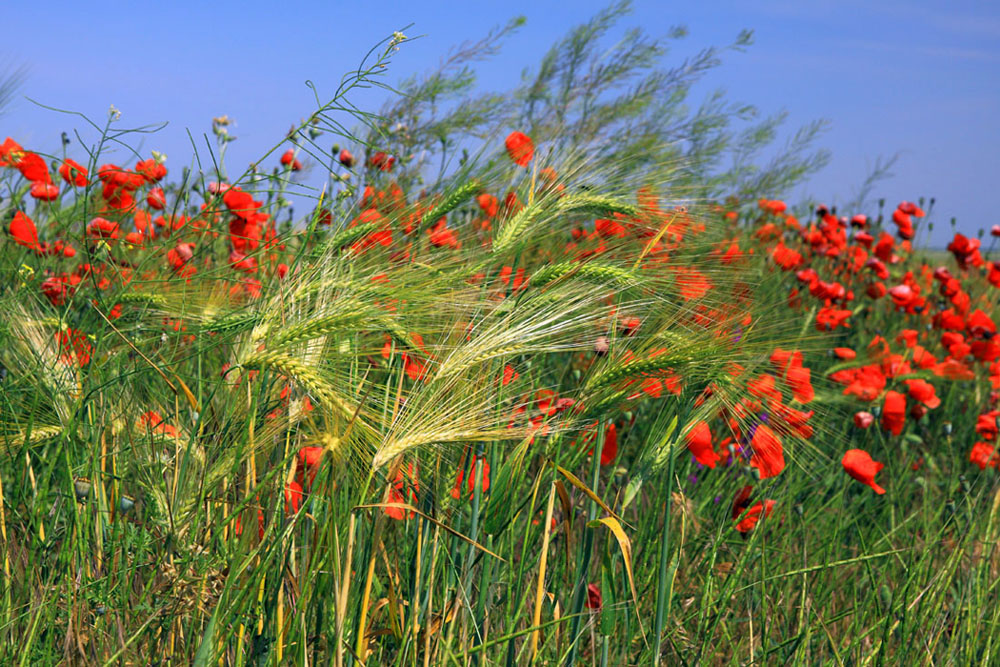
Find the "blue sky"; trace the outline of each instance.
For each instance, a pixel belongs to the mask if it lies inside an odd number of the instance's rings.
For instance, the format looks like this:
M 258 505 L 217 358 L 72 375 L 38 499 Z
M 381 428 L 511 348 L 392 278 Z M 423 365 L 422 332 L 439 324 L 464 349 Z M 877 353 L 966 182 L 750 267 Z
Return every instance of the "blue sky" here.
M 227 161 L 235 169 L 250 163 L 316 106 L 304 80 L 314 80 L 321 95 L 328 94 L 373 44 L 410 23 L 407 36 L 423 36 L 405 45 L 392 64 L 388 82 L 431 69 L 453 44 L 483 36 L 489 29 L 520 13 L 528 23 L 506 43 L 503 52 L 477 69 L 482 89 L 508 90 L 568 28 L 588 18 L 607 3 L 578 0 L 573 3 L 508 1 L 504 2 L 392 2 L 370 3 L 176 2 L 151 5 L 126 3 L 111 12 L 91 3 L 53 3 L 43 13 L 29 2 L 4 7 L 5 32 L 31 48 L 0 45 L 0 63 L 24 64 L 28 77 L 10 113 L 0 119 L 0 138 L 10 135 L 32 150 L 57 153 L 60 132 L 80 129 L 86 141 L 96 138 L 80 119 L 40 108 L 24 98 L 102 119 L 112 103 L 122 112 L 121 125 L 132 127 L 169 121 L 167 128 L 145 138 L 143 153 L 155 148 L 169 155 L 167 165 L 178 171 L 192 156 L 187 130 L 198 139 L 210 129 L 211 118 L 226 113 L 237 122 Z M 833 162 L 788 199 L 812 198 L 829 203 L 849 201 L 877 158 L 900 153 L 893 178 L 878 185 L 875 194 L 890 202 L 936 196 L 934 246 L 946 244 L 950 216 L 966 234 L 999 222 L 992 200 L 1000 171 L 1000 2 L 840 2 L 637 2 L 622 27 L 640 26 L 657 36 L 676 24 L 686 25 L 690 36 L 674 44 L 665 65 L 707 46 L 729 44 L 742 28 L 754 29 L 755 44 L 743 53 L 729 53 L 695 93 L 725 87 L 731 99 L 756 105 L 764 113 L 787 109 L 789 130 L 819 117 L 831 124 L 818 145 L 832 149 Z M 362 107 L 377 108 L 384 93 L 372 89 L 352 98 Z M 69 154 L 83 154 L 75 144 Z

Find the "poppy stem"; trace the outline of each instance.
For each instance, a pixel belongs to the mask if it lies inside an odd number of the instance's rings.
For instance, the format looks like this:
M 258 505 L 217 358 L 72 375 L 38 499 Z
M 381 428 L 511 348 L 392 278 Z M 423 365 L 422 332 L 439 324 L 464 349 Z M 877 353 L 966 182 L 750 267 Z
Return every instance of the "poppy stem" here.
M 674 449 L 684 425 L 687 423 L 688 409 L 686 405 L 678 422 L 680 426 L 670 440 L 669 446 L 665 507 L 664 520 L 662 529 L 654 626 L 655 630 L 655 638 L 653 664 L 658 666 L 661 656 L 662 636 L 669 599 L 672 595 L 672 577 L 668 577 L 668 570 L 670 539 L 670 522 L 672 498 L 672 486 L 674 477 L 675 455 Z

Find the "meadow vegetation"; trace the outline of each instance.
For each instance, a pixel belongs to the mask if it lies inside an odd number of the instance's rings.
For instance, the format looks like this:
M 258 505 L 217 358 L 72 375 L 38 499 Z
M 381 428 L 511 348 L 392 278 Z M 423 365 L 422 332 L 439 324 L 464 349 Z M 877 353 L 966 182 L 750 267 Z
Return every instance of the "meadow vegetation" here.
M 117 112 L 92 125 L 101 139 L 91 146 L 67 134 L 58 154 L 44 154 L 9 137 L 0 146 L 0 553 L 0 660 L 5 664 L 594 664 L 992 664 L 998 652 L 1000 340 L 995 338 L 1000 267 L 980 240 L 956 233 L 944 257 L 912 245 L 934 216 L 933 201 L 788 205 L 780 197 L 827 161 L 814 147 L 821 121 L 780 137 L 784 114 L 762 115 L 719 92 L 692 106 L 689 92 L 726 52 L 750 46 L 751 33 L 663 68 L 667 46 L 685 35 L 680 27 L 664 38 L 618 28 L 629 6 L 620 2 L 566 33 L 511 92 L 478 93 L 474 64 L 497 53 L 520 19 L 451 51 L 434 72 L 388 87 L 391 60 L 409 39 L 399 32 L 375 48 L 333 93 L 245 172 L 225 163 L 231 119 L 213 119 L 214 148 L 176 169 L 161 153 L 137 154 Z M 390 100 L 378 113 L 359 110 L 349 101 L 360 86 L 389 88 Z

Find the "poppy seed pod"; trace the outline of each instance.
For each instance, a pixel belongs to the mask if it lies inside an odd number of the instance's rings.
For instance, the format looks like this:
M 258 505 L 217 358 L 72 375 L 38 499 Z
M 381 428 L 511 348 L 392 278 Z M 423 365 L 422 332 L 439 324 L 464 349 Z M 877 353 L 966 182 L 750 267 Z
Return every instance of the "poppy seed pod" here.
M 91 489 L 91 481 L 83 477 L 74 479 L 74 492 L 77 500 L 82 503 L 88 499 Z
M 120 513 L 128 513 L 134 508 L 135 504 L 135 500 L 127 495 L 122 495 L 119 500 L 118 506 Z

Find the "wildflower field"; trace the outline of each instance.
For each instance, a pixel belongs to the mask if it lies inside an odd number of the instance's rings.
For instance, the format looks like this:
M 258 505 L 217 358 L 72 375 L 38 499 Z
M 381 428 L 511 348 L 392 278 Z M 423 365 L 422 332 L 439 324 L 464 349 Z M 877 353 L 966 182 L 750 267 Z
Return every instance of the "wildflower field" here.
M 471 97 L 471 62 L 492 52 L 517 21 L 453 52 L 438 72 L 402 83 L 399 96 L 378 112 L 361 112 L 348 101 L 358 86 L 379 85 L 406 37 L 398 33 L 374 49 L 343 85 L 243 171 L 225 162 L 231 119 L 213 120 L 214 146 L 187 158 L 137 151 L 116 111 L 93 125 L 102 139 L 93 145 L 67 137 L 59 154 L 43 153 L 8 136 L 0 147 L 0 506 L 0 663 L 9 664 L 313 665 L 584 664 L 995 664 L 1000 661 L 1000 490 L 997 447 L 1000 418 L 1000 258 L 990 261 L 1000 230 L 954 233 L 946 255 L 925 252 L 918 243 L 935 219 L 933 200 L 865 204 L 846 210 L 778 198 L 825 159 L 809 148 L 817 127 L 805 127 L 771 160 L 758 159 L 777 126 L 723 99 L 689 111 L 681 93 L 717 62 L 719 50 L 664 71 L 651 66 L 658 45 L 630 32 L 608 59 L 595 42 L 619 14 L 614 7 L 563 37 L 522 88 L 508 96 Z

